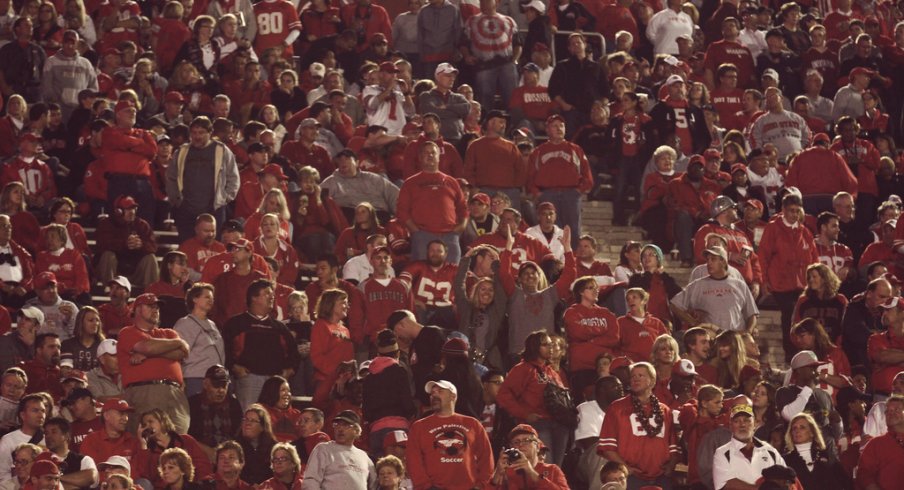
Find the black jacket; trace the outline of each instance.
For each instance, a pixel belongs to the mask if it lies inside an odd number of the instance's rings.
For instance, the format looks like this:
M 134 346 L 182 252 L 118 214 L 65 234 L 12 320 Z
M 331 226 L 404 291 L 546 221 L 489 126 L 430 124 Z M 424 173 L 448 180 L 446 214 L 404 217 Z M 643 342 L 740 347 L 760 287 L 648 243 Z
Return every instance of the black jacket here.
M 710 146 L 712 137 L 707 127 L 702 109 L 689 104 L 685 111 L 685 121 L 691 134 L 693 154 L 701 154 Z M 678 119 L 676 111 L 664 101 L 656 104 L 650 112 L 652 120 L 651 124 L 654 138 L 652 142 L 654 146 L 662 144 L 668 135 L 675 132 Z
M 364 378 L 363 385 L 363 413 L 365 421 L 371 423 L 388 416 L 396 416 L 409 419 L 415 415 L 416 409 L 411 391 L 412 380 L 407 371 L 396 360 L 386 357 L 377 357 L 372 361 L 369 375 Z
M 586 58 L 582 60 L 578 60 L 573 57 L 557 63 L 551 75 L 548 92 L 551 100 L 555 100 L 556 96 L 561 96 L 567 103 L 573 105 L 575 109 L 585 114 L 589 114 L 593 102 L 599 99 L 605 94 L 609 93 L 608 81 L 599 63 Z
M 795 470 L 798 479 L 805 490 L 845 490 L 853 488 L 846 474 L 838 461 L 827 452 L 817 450 L 814 443 L 813 464 L 812 468 L 807 465 L 796 449 L 782 456 L 787 466 Z

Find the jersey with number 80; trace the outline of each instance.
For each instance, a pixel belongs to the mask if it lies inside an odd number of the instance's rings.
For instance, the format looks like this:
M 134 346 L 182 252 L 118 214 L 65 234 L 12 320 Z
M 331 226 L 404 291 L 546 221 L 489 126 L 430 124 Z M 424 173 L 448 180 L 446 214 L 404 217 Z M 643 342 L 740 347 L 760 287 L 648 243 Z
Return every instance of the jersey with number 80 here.
M 258 28 L 254 43 L 254 48 L 257 53 L 262 53 L 267 49 L 284 45 L 286 39 L 291 31 L 301 29 L 301 24 L 297 12 L 291 2 L 284 0 L 265 0 L 254 5 L 253 9 Z M 285 49 L 291 54 L 291 45 Z

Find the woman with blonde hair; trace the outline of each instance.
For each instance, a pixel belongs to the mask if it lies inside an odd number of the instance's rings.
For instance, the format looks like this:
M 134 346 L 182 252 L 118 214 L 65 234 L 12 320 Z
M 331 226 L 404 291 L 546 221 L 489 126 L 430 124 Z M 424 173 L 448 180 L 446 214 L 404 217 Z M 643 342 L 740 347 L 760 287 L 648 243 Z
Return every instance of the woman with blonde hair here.
M 640 362 L 652 358 L 654 340 L 660 336 L 669 333 L 669 329 L 662 321 L 651 314 L 647 309 L 650 296 L 647 291 L 639 287 L 632 287 L 626 291 L 625 297 L 628 310 L 627 314 L 617 318 L 620 337 L 620 343 L 619 350 L 634 362 Z
M 743 343 L 741 335 L 737 332 L 725 330 L 719 333 L 715 339 L 716 356 L 711 362 L 716 369 L 717 375 L 717 385 L 725 389 L 737 389 L 740 387 L 742 370 L 749 364 L 746 353 L 746 349 Z
M 286 197 L 282 190 L 278 188 L 272 188 L 263 195 L 256 211 L 246 218 L 244 229 L 246 238 L 253 241 L 261 236 L 261 222 L 265 214 L 274 214 L 278 221 L 278 238 L 287 242 L 292 235 L 292 230 L 291 215 Z
M 788 426 L 784 436 L 786 452 L 783 457 L 787 466 L 795 470 L 798 479 L 802 485 L 804 490 L 842 490 L 850 488 L 850 481 L 838 460 L 835 449 L 827 446 L 822 434 L 813 417 L 807 413 L 800 413 L 792 418 Z
M 497 338 L 504 322 L 507 308 L 507 297 L 504 289 L 499 281 L 495 281 L 490 277 L 479 277 L 468 292 L 469 274 L 472 268 L 472 263 L 484 263 L 490 260 L 491 266 L 498 266 L 498 253 L 489 246 L 477 246 L 470 250 L 461 258 L 453 285 L 456 309 L 459 315 L 459 331 L 468 336 L 471 354 L 475 361 L 481 364 L 488 364 L 499 368 L 503 367 L 501 354 L 497 346 Z
M 101 490 L 132 490 L 135 488 L 133 480 L 128 476 L 123 474 L 115 473 L 105 476 L 105 480 L 101 485 Z
M 815 263 L 808 266 L 806 272 L 807 286 L 799 298 L 795 306 L 792 321 L 796 323 L 806 318 L 814 318 L 820 322 L 831 339 L 837 339 L 841 334 L 841 321 L 845 313 L 848 302 L 847 298 L 839 292 L 841 282 L 837 275 L 827 265 L 820 263 Z
M 278 265 L 279 274 L 276 279 L 279 284 L 294 285 L 298 275 L 300 262 L 297 252 L 293 246 L 281 237 L 280 220 L 276 213 L 267 213 L 261 217 L 259 228 L 260 236 L 253 240 L 254 252 L 266 258 L 272 258 Z
M 9 217 L 12 227 L 12 236 L 16 243 L 22 246 L 32 254 L 36 252 L 40 233 L 40 226 L 38 220 L 31 212 L 27 211 L 26 190 L 24 184 L 18 181 L 10 181 L 5 185 L 0 193 L 0 211 Z
M 175 461 L 169 457 L 175 454 L 184 455 L 192 465 L 190 471 L 179 461 L 184 478 L 183 482 L 197 481 L 213 472 L 212 466 L 200 444 L 191 436 L 187 434 L 178 434 L 170 417 L 165 411 L 156 408 L 145 412 L 141 416 L 139 433 L 146 442 L 147 450 L 132 458 L 146 458 L 143 462 L 146 468 L 163 467 L 169 462 Z M 174 476 L 173 472 L 167 473 L 161 472 L 160 479 L 151 477 L 151 481 L 157 489 L 164 485 L 171 486 L 180 481 L 174 478 L 170 479 L 167 475 Z M 181 455 L 174 459 L 178 461 Z M 178 490 L 179 486 L 173 487 Z
M 376 234 L 388 235 L 385 228 L 381 224 L 375 207 L 368 202 L 362 202 L 355 207 L 354 212 L 354 223 L 350 226 L 342 231 L 337 238 L 334 251 L 340 263 L 344 263 L 348 259 L 363 252 L 366 248 L 366 241 L 369 236 Z
M 662 334 L 655 338 L 649 360 L 654 367 L 656 371 L 657 384 L 654 388 L 654 394 L 664 403 L 670 405 L 673 398 L 669 390 L 669 384 L 671 380 L 673 366 L 680 359 L 679 354 L 679 347 L 677 341 L 669 334 Z
M 159 457 L 159 465 L 157 465 L 163 490 L 200 490 L 204 487 L 197 483 L 193 483 L 195 475 L 195 469 L 193 459 L 181 448 L 174 447 L 165 450 Z
M 293 242 L 299 249 L 302 254 L 308 257 L 316 257 L 324 251 L 334 250 L 336 244 L 336 240 L 340 233 L 348 227 L 348 223 L 340 208 L 330 196 L 324 195 L 320 186 L 321 178 L 320 172 L 314 166 L 304 166 L 297 170 L 297 179 L 300 191 L 292 205 Z
M 271 104 L 267 104 L 262 106 L 258 114 L 257 120 L 265 124 L 266 127 L 274 132 L 274 141 L 273 152 L 279 154 L 282 143 L 288 131 L 281 121 L 280 115 L 275 105 Z
M 83 0 L 66 0 L 63 16 L 63 23 L 65 28 L 77 31 L 81 38 L 85 41 L 88 46 L 93 46 L 97 39 L 97 35 L 94 22 L 91 17 L 87 15 L 85 6 Z
M 72 337 L 62 342 L 61 347 L 61 353 L 71 355 L 74 362 L 73 368 L 86 373 L 99 365 L 96 353 L 99 345 L 105 338 L 102 327 L 102 321 L 98 310 L 91 306 L 83 306 L 76 316 Z

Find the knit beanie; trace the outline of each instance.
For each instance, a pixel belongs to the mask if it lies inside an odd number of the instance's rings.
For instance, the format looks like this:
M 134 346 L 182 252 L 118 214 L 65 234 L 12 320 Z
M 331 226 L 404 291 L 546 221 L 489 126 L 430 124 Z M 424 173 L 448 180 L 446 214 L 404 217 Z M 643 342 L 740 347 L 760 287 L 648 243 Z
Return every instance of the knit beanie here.
M 656 256 L 661 266 L 663 263 L 663 253 L 661 249 L 657 245 L 653 244 L 645 244 L 641 250 L 641 255 L 647 248 L 652 249 Z

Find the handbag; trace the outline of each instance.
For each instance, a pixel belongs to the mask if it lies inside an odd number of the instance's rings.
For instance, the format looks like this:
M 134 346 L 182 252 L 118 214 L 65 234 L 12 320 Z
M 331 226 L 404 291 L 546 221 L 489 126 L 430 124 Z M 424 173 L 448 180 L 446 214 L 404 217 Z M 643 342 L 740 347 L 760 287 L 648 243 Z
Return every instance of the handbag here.
M 546 383 L 543 394 L 543 398 L 544 406 L 553 420 L 571 429 L 576 428 L 578 423 L 578 413 L 570 393 L 570 390 L 553 382 L 538 366 L 537 368 L 539 380 Z

